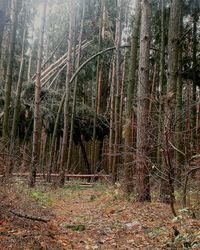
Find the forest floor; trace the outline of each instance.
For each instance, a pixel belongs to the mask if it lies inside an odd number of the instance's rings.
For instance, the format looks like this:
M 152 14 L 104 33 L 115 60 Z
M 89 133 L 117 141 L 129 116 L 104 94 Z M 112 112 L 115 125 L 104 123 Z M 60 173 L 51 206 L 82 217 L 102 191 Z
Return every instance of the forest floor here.
M 40 185 L 33 189 L 28 189 L 27 185 L 20 181 L 16 181 L 8 184 L 1 185 L 0 192 L 0 250 L 9 249 L 15 250 L 20 249 L 51 249 L 60 250 L 64 249 L 68 250 L 73 249 L 103 249 L 107 250 L 114 249 L 139 249 L 143 250 L 170 249 L 200 249 L 200 218 L 193 219 L 186 210 L 179 211 L 179 217 L 173 218 L 169 206 L 155 202 L 142 204 L 135 202 L 134 197 L 128 198 L 124 196 L 119 187 L 113 188 L 106 185 L 97 184 L 92 187 L 86 187 L 74 183 L 63 188 L 56 188 L 52 186 Z M 14 213 L 31 216 L 38 218 L 48 219 L 48 222 L 44 222 L 21 217 Z

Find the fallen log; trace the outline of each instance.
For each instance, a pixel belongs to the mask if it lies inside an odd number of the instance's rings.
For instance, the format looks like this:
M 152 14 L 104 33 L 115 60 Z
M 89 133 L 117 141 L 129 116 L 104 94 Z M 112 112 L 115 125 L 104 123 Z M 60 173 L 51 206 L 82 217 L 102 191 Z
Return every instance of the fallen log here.
M 48 219 L 46 219 L 41 217 L 37 217 L 29 215 L 22 213 L 17 212 L 13 210 L 9 210 L 10 213 L 18 217 L 27 219 L 35 221 L 38 221 L 46 223 L 50 220 Z
M 89 178 L 109 178 L 110 176 L 111 175 L 101 174 L 65 174 L 65 177 L 68 178 L 82 178 L 80 179 Z M 30 175 L 30 173 L 14 173 L 11 175 L 18 177 L 25 176 L 25 177 Z M 36 177 L 40 177 L 42 176 L 43 178 L 44 174 L 42 173 L 38 173 L 37 172 Z M 51 176 L 54 177 L 59 177 L 59 174 L 55 173 L 53 174 L 52 172 Z M 46 177 L 46 174 L 45 175 Z

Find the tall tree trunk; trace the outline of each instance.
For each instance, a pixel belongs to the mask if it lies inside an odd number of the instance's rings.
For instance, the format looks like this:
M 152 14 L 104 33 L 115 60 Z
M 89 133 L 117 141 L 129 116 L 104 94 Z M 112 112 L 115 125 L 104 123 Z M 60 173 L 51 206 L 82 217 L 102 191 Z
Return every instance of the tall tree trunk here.
M 41 20 L 41 26 L 39 43 L 38 54 L 37 65 L 37 69 L 35 86 L 35 90 L 34 111 L 34 117 L 33 134 L 33 138 L 32 159 L 32 166 L 31 171 L 30 180 L 29 184 L 31 188 L 35 186 L 36 177 L 37 165 L 39 162 L 40 139 L 40 104 L 41 98 L 40 100 L 41 88 L 41 68 L 43 56 L 43 52 L 44 34 L 46 18 L 47 0 L 44 0 L 42 17 Z
M 119 156 L 120 132 L 120 126 L 119 122 L 120 122 L 119 116 L 120 102 L 120 90 L 121 74 L 120 61 L 121 55 L 120 51 L 121 37 L 122 28 L 121 28 L 122 8 L 122 1 L 118 0 L 117 3 L 118 14 L 116 22 L 115 44 L 116 46 L 116 53 L 115 60 L 116 58 L 115 64 L 116 62 L 115 81 L 115 97 L 114 116 L 114 127 L 115 131 L 114 142 L 114 153 L 112 169 L 112 180 L 113 184 L 116 182 L 117 178 L 117 174 L 119 161 L 120 157 Z
M 92 168 L 93 174 L 96 170 L 96 136 L 97 118 L 97 114 L 99 113 L 100 109 L 101 90 L 102 71 L 102 65 L 101 58 L 99 55 L 97 58 L 97 65 L 96 84 L 96 91 L 95 95 L 96 95 L 94 106 L 95 109 L 94 114 L 93 134 L 92 143 Z M 98 43 L 98 51 L 101 51 L 102 43 L 102 37 L 103 19 L 103 13 L 105 2 L 104 0 L 100 2 L 101 13 L 100 20 L 99 32 Z
M 159 104 L 158 113 L 159 111 L 158 118 L 158 138 L 157 157 L 157 162 L 159 166 L 162 162 L 161 153 L 161 144 L 162 130 L 163 112 L 163 106 L 162 99 L 164 94 L 165 78 L 165 22 L 166 20 L 165 15 L 164 0 L 160 0 L 161 10 L 161 32 L 160 51 L 160 67 L 159 86 L 159 97 L 158 95 L 159 100 Z
M 149 89 L 148 85 L 149 79 L 148 80 L 149 74 L 149 67 L 150 45 L 150 40 L 151 18 L 151 0 L 142 0 L 142 10 L 141 25 L 140 42 L 139 65 L 138 87 L 137 98 L 137 129 L 136 162 L 137 188 L 138 201 L 142 202 L 151 200 L 150 192 L 149 169 L 148 155 L 149 145 L 148 122 L 149 117 L 148 116 Z
M 74 17 L 74 2 L 72 1 L 70 1 L 71 7 L 69 21 L 69 30 L 68 45 L 68 49 L 67 68 L 66 78 L 65 87 L 65 94 L 64 113 L 64 127 L 62 144 L 61 163 L 60 183 L 60 186 L 64 186 L 65 178 L 65 173 L 67 161 L 67 149 L 68 141 L 69 121 L 69 86 L 73 68 L 72 65 L 72 51 L 73 37 Z
M 24 60 L 25 61 L 24 55 L 25 53 L 25 44 L 27 31 L 26 27 L 24 27 L 23 38 L 22 46 L 20 68 L 18 78 L 17 88 L 16 93 L 16 97 L 14 111 L 12 126 L 11 135 L 12 140 L 14 140 L 16 137 L 17 127 L 19 115 L 20 109 L 20 101 L 22 88 L 23 76 L 24 68 L 25 64 Z
M 174 144 L 175 138 L 174 134 L 175 130 L 175 116 L 174 112 L 176 105 L 176 93 L 178 70 L 178 56 L 179 28 L 180 16 L 181 4 L 181 0 L 172 0 L 171 4 L 169 25 L 168 46 L 168 72 L 167 87 L 167 91 L 165 103 L 164 123 L 163 148 L 163 167 L 162 171 L 165 177 L 167 175 L 167 180 L 163 178 L 161 181 L 160 198 L 162 202 L 171 203 L 173 194 L 173 186 L 174 164 L 174 150 L 170 143 Z
M 193 39 L 192 37 L 193 43 L 192 59 L 193 61 L 193 93 L 192 100 L 193 98 L 192 109 L 192 141 L 193 151 L 197 150 L 195 146 L 197 133 L 196 128 L 197 108 L 196 101 L 197 103 L 197 96 L 196 98 L 197 92 L 196 94 L 197 78 L 196 70 L 197 64 L 197 49 L 198 45 L 197 38 L 197 23 L 199 19 L 199 16 L 197 10 L 198 10 L 197 7 L 198 0 L 194 0 L 195 2 L 195 6 L 193 18 Z
M 134 98 L 136 83 L 137 58 L 138 49 L 139 35 L 140 22 L 141 14 L 141 0 L 137 0 L 135 1 L 135 5 L 134 12 L 135 10 L 132 26 L 131 52 L 130 64 L 129 71 L 128 88 L 127 95 L 127 109 L 126 114 L 125 135 L 125 188 L 125 192 L 129 193 L 133 191 L 133 173 L 134 169 L 133 162 L 133 154 L 132 150 L 133 146 L 132 129 L 133 126 L 132 121 L 134 117 Z
M 72 107 L 71 121 L 70 130 L 69 146 L 68 153 L 67 165 L 67 169 L 69 169 L 71 161 L 72 147 L 73 143 L 73 139 L 74 123 L 75 116 L 76 110 L 76 99 L 77 93 L 78 77 L 75 78 L 74 87 L 74 91 Z M 81 50 L 82 40 L 84 24 L 85 14 L 85 0 L 83 1 L 82 14 L 81 25 L 80 29 L 79 40 L 78 52 L 77 59 L 77 64 L 76 68 L 78 68 L 80 66 Z
M 183 85 L 182 72 L 183 60 L 182 56 L 183 48 L 182 43 L 179 44 L 178 53 L 178 74 L 177 83 L 176 102 L 176 117 L 177 121 L 176 128 L 176 148 L 180 151 L 176 151 L 176 179 L 178 180 L 177 184 L 181 182 L 181 174 L 183 169 L 184 163 L 184 155 L 180 152 L 183 152 L 184 147 L 183 146 L 184 142 L 183 141 L 183 95 L 182 97 Z M 179 29 L 180 29 L 179 34 L 182 35 L 183 29 L 183 15 L 181 10 Z
M 10 37 L 9 52 L 7 70 L 6 76 L 5 93 L 5 99 L 4 110 L 3 129 L 3 136 L 5 140 L 9 135 L 9 117 L 10 109 L 11 97 L 12 85 L 13 69 L 13 65 L 14 59 L 13 61 L 15 49 L 16 34 L 18 21 L 18 14 L 20 6 L 20 0 L 13 0 L 12 4 L 11 17 L 11 26 Z
M 1 54 L 1 49 L 3 38 L 4 29 L 6 21 L 6 11 L 8 4 L 8 0 L 1 0 L 0 3 L 0 52 Z M 0 53 L 0 57 L 1 59 L 1 55 Z
M 109 127 L 109 158 L 108 162 L 109 166 L 109 173 L 112 173 L 113 159 L 113 152 L 114 134 L 114 100 L 115 90 L 114 86 L 115 82 L 115 70 L 116 72 L 115 63 L 115 55 L 113 56 L 112 67 L 112 75 L 111 79 L 110 94 L 110 108 Z

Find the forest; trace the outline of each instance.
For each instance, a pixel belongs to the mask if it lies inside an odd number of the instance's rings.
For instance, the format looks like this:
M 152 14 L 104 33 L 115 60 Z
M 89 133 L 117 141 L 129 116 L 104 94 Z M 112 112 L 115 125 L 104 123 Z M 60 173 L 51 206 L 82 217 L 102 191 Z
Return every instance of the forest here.
M 200 249 L 200 42 L 200 0 L 0 0 L 0 249 L 139 249 L 143 250 L 166 249 Z

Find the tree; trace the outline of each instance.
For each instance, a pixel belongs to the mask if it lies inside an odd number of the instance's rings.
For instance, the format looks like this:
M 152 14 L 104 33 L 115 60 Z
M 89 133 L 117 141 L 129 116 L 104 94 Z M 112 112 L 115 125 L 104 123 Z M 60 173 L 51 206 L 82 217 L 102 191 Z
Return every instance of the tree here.
M 178 181 L 181 182 L 181 175 L 183 168 L 182 170 L 184 163 L 184 157 L 182 153 L 184 151 L 183 142 L 183 95 L 182 97 L 183 89 L 183 79 L 182 75 L 183 61 L 183 46 L 182 41 L 180 41 L 178 51 L 178 73 L 177 80 L 176 99 L 176 117 L 177 121 L 176 126 L 176 146 L 179 151 L 176 151 L 176 172 L 175 176 Z M 179 34 L 182 35 L 183 31 L 183 11 L 181 7 L 180 21 L 179 26 Z
M 13 61 L 14 56 L 16 40 L 16 35 L 18 20 L 18 15 L 21 1 L 19 0 L 14 0 L 12 1 L 11 18 L 11 27 L 10 36 L 9 49 L 9 53 L 7 69 L 6 77 L 5 92 L 5 101 L 4 110 L 3 129 L 3 137 L 6 139 L 9 135 L 9 117 L 10 111 L 11 95 L 12 87 L 13 69 L 13 65 L 14 59 Z
M 120 61 L 121 57 L 120 48 L 121 42 L 122 22 L 122 2 L 123 1 L 119 0 L 117 2 L 117 13 L 116 24 L 115 39 L 116 51 L 114 57 L 115 68 L 113 77 L 114 77 L 115 86 L 114 107 L 114 153 L 112 165 L 112 182 L 115 183 L 117 179 L 117 173 L 119 161 L 119 153 L 120 133 L 120 123 L 119 125 L 120 120 L 119 115 L 120 101 L 120 97 L 121 77 L 121 72 Z
M 133 155 L 132 149 L 134 146 L 132 135 L 133 128 L 134 124 L 134 100 L 136 89 L 136 82 L 137 60 L 137 54 L 138 50 L 139 34 L 140 23 L 141 11 L 141 0 L 136 0 L 135 3 L 134 11 L 135 11 L 132 23 L 132 27 L 131 48 L 131 54 L 129 72 L 128 86 L 127 97 L 126 123 L 125 126 L 125 190 L 128 194 L 129 193 L 134 190 L 133 189 Z
M 179 30 L 181 4 L 181 0 L 174 0 L 171 2 L 170 17 L 169 23 L 168 46 L 168 63 L 167 90 L 165 103 L 164 120 L 164 132 L 163 137 L 164 141 L 163 148 L 163 173 L 167 176 L 167 180 L 162 178 L 161 183 L 160 198 L 162 202 L 166 202 L 168 203 L 172 201 L 173 191 L 174 162 L 174 150 L 172 146 L 174 143 L 175 119 L 175 115 L 173 110 L 175 110 L 176 100 L 176 91 L 178 71 L 178 58 Z
M 163 112 L 163 108 L 162 99 L 164 95 L 165 77 L 165 46 L 166 48 L 165 39 L 165 26 L 166 16 L 165 9 L 164 0 L 160 0 L 160 6 L 161 10 L 160 11 L 161 16 L 160 23 L 161 29 L 160 48 L 160 63 L 159 82 L 159 97 L 158 95 L 159 101 L 159 108 L 158 113 L 159 111 L 158 118 L 158 139 L 157 158 L 157 162 L 160 166 L 161 162 L 161 152 L 160 145 L 162 134 L 162 130 Z
M 67 161 L 67 150 L 68 138 L 69 118 L 69 88 L 70 86 L 69 85 L 72 73 L 72 68 L 73 70 L 72 63 L 72 51 L 73 41 L 74 21 L 74 4 L 72 0 L 71 3 L 70 1 L 72 7 L 70 11 L 69 24 L 69 28 L 68 47 L 68 52 L 67 65 L 67 69 L 65 85 L 65 94 L 64 113 L 64 130 L 62 142 L 61 164 L 61 172 L 60 185 L 63 186 L 65 181 L 65 172 Z
M 149 89 L 148 85 L 149 67 L 150 43 L 151 15 L 151 0 L 143 0 L 141 7 L 142 11 L 141 22 L 140 41 L 139 64 L 138 84 L 137 99 L 137 131 L 136 154 L 136 170 L 138 201 L 142 202 L 151 200 L 150 192 L 149 169 L 148 155 L 149 145 L 148 122 L 149 117 L 148 116 Z
M 33 138 L 32 159 L 32 166 L 30 178 L 30 184 L 29 182 L 30 187 L 34 187 L 35 186 L 36 174 L 37 169 L 36 167 L 39 161 L 39 157 L 40 139 L 40 111 L 41 91 L 41 68 L 43 56 L 43 50 L 44 34 L 46 17 L 47 1 L 48 0 L 44 0 L 43 6 L 43 10 L 41 24 L 40 37 L 39 41 L 38 54 L 37 68 L 35 86 L 34 110 L 34 119 L 33 134 Z
M 1 0 L 0 3 L 0 48 L 1 48 L 3 37 L 4 29 L 6 21 L 6 10 L 8 5 L 8 1 L 6 0 Z
M 198 10 L 199 12 L 198 5 L 198 0 L 194 0 L 194 5 L 193 12 L 194 10 L 193 17 L 193 34 L 192 38 L 193 42 L 192 57 L 193 64 L 192 71 L 193 89 L 193 93 L 192 100 L 193 98 L 192 116 L 192 137 L 193 151 L 195 151 L 196 135 L 196 124 L 197 110 L 196 106 L 197 98 L 197 93 L 196 89 L 197 83 L 197 74 L 196 70 L 197 64 L 197 48 L 198 44 L 197 37 L 197 23 L 199 19 Z
M 19 118 L 20 106 L 20 102 L 22 87 L 23 79 L 23 75 L 25 67 L 25 46 L 27 35 L 27 30 L 26 23 L 27 19 L 26 12 L 26 6 L 24 6 L 24 18 L 23 23 L 24 21 L 23 32 L 22 47 L 21 51 L 20 66 L 18 78 L 16 94 L 16 97 L 14 111 L 12 124 L 11 137 L 13 141 L 16 138 L 17 126 Z
M 95 102 L 94 106 L 95 110 L 94 120 L 93 131 L 93 135 L 92 154 L 92 171 L 95 172 L 96 170 L 96 135 L 97 117 L 98 112 L 99 114 L 100 108 L 101 90 L 102 72 L 102 64 L 100 56 L 97 59 L 97 66 L 96 81 L 96 85 Z M 105 0 L 101 1 L 100 6 L 101 11 L 100 16 L 99 34 L 98 37 L 98 51 L 100 51 L 102 46 L 102 39 L 103 21 L 103 16 L 105 4 Z

